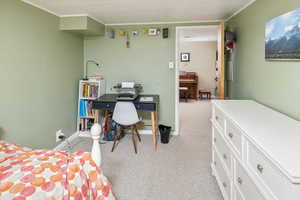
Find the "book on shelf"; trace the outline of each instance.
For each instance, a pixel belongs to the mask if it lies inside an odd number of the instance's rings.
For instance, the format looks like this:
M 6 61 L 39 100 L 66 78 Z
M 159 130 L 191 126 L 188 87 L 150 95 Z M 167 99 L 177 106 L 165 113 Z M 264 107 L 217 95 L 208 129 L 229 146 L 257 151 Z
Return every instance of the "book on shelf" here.
M 94 101 L 81 99 L 80 101 L 79 112 L 80 117 L 87 117 L 94 116 L 94 113 L 95 115 L 93 108 L 92 110 L 93 102 Z
M 98 97 L 98 93 L 99 85 L 96 83 L 84 83 L 82 86 L 82 97 L 91 98 L 96 98 Z
M 79 130 L 82 131 L 89 131 L 93 125 L 94 123 L 94 119 L 82 118 L 81 120 L 80 118 Z
M 90 129 L 94 123 L 96 119 L 95 114 L 96 114 L 94 110 L 92 108 L 94 100 L 95 100 L 102 95 L 105 91 L 105 82 L 103 78 L 103 77 L 98 76 L 94 76 L 92 77 L 88 77 L 88 80 L 80 80 L 79 83 L 79 93 L 78 108 L 77 127 L 77 131 L 82 132 L 90 131 Z
M 91 75 L 93 76 L 88 76 L 88 80 L 91 81 L 95 81 L 104 80 L 104 77 L 97 75 Z

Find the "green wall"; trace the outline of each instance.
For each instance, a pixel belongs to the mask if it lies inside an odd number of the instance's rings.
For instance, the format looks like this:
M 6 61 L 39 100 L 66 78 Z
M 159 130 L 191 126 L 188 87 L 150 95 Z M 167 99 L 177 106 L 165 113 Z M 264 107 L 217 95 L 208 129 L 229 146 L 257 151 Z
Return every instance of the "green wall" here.
M 155 25 L 142 25 L 120 26 L 111 26 L 106 29 L 113 29 L 117 30 L 121 29 L 126 31 L 139 30 L 143 28 L 159 28 L 169 28 L 169 39 L 164 39 L 160 36 L 152 36 L 144 35 L 141 33 L 137 36 L 130 36 L 130 48 L 126 48 L 126 37 L 116 36 L 114 40 L 107 37 L 91 37 L 85 39 L 85 60 L 90 59 L 94 59 L 104 64 L 104 66 L 101 70 L 97 70 L 95 66 L 89 65 L 88 70 L 89 74 L 101 74 L 106 78 L 107 92 L 113 93 L 114 92 L 111 88 L 117 83 L 123 81 L 135 81 L 144 85 L 144 94 L 160 94 L 160 106 L 159 119 L 162 124 L 171 125 L 174 129 L 175 121 L 175 70 L 167 68 L 170 61 L 175 62 L 175 38 L 176 26 L 209 25 L 206 23 L 201 24 L 177 24 Z M 144 115 L 143 119 L 149 119 L 149 116 Z
M 73 134 L 76 128 L 77 91 L 78 85 L 78 80 L 83 76 L 83 39 L 65 32 L 59 31 L 59 18 L 33 7 L 18 0 L 0 0 L 0 22 L 1 26 L 0 37 L 0 91 L 1 95 L 0 104 L 0 138 L 9 142 L 20 144 L 35 148 L 51 148 L 55 146 L 55 132 L 62 127 L 67 136 Z
M 299 102 L 300 96 L 300 81 L 299 77 L 300 71 L 300 62 L 294 61 L 266 61 L 264 58 L 265 54 L 264 49 L 265 22 L 273 18 L 300 7 L 300 1 L 298 0 L 272 1 L 274 0 L 257 0 L 255 3 L 230 20 L 227 24 L 227 28 L 234 30 L 237 34 L 238 39 L 236 51 L 235 81 L 228 84 L 228 91 L 231 98 L 242 99 L 253 99 L 261 103 L 271 107 L 292 117 L 300 120 L 300 106 Z

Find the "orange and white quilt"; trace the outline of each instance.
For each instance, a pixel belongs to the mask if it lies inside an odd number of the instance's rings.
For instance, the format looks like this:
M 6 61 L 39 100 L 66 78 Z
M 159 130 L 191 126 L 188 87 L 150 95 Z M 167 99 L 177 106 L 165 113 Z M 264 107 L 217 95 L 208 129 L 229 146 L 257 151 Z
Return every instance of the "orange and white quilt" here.
M 3 141 L 0 141 L 0 199 L 3 200 L 115 200 L 111 185 L 100 169 L 96 165 L 92 159 L 90 153 L 84 152 L 79 152 L 71 154 L 66 152 L 50 150 L 33 150 L 16 145 L 9 144 Z

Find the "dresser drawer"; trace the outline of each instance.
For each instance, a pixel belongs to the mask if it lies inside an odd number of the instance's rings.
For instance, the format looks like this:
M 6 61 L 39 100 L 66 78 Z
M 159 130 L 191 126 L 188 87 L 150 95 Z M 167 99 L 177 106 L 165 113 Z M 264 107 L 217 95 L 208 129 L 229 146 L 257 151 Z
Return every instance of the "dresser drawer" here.
M 241 130 L 232 122 L 233 121 L 227 120 L 227 124 L 226 137 L 231 145 L 232 147 L 235 151 L 240 157 L 241 159 L 242 151 L 242 134 Z
M 225 141 L 223 138 L 223 137 L 216 127 L 213 127 L 214 135 L 214 144 L 220 155 L 222 160 L 225 162 L 226 166 L 226 170 L 231 176 L 231 155 L 230 150 Z
M 230 200 L 231 198 L 231 182 L 226 172 L 225 171 L 224 165 L 222 164 L 221 159 L 218 153 L 214 150 L 213 149 L 214 165 L 214 166 L 218 183 L 223 195 L 224 199 L 225 200 Z
M 283 199 L 296 200 L 300 199 L 300 185 L 295 184 L 295 185 L 290 182 L 279 170 L 279 169 L 270 162 L 260 151 L 249 142 L 248 143 L 248 157 L 247 162 L 249 166 L 249 167 L 260 181 L 262 181 L 264 185 L 265 185 L 275 198 L 279 199 Z
M 221 110 L 220 110 L 216 107 L 214 107 L 214 120 L 218 125 L 219 126 L 224 130 L 225 126 L 225 119 L 224 115 Z
M 265 199 L 257 187 L 253 182 L 246 172 L 239 163 L 237 160 L 236 165 L 236 171 L 235 184 L 242 194 L 245 200 L 265 200 Z

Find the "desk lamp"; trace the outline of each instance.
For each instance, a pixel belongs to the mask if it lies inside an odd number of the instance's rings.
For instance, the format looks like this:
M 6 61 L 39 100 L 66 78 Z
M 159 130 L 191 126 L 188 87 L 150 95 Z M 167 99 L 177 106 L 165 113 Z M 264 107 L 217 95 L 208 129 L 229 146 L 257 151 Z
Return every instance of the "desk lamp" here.
M 88 65 L 89 63 L 93 63 L 99 68 L 100 68 L 100 64 L 97 62 L 93 60 L 89 60 L 86 62 L 85 69 L 85 78 L 82 80 L 88 80 L 87 73 L 88 75 L 87 71 L 88 73 L 87 68 L 88 70 Z

